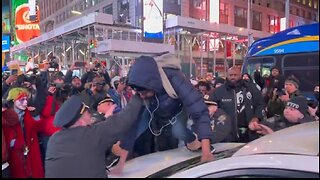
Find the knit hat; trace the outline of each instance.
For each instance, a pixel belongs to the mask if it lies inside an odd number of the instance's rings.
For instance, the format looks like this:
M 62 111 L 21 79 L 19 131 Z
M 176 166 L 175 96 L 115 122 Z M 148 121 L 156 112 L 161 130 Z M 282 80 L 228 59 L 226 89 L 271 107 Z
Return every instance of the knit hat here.
M 301 113 L 305 115 L 308 111 L 308 107 L 306 98 L 302 96 L 295 96 L 297 97 L 293 97 L 288 101 L 286 105 L 287 107 L 291 107 L 296 109 L 300 111 Z
M 299 81 L 296 77 L 292 75 L 293 76 L 289 76 L 285 81 L 285 83 L 292 83 L 298 90 L 299 88 L 300 82 Z
M 28 97 L 29 93 L 27 89 L 23 88 L 14 88 L 10 90 L 8 94 L 7 99 L 8 101 L 12 100 L 14 101 L 21 98 L 22 97 Z

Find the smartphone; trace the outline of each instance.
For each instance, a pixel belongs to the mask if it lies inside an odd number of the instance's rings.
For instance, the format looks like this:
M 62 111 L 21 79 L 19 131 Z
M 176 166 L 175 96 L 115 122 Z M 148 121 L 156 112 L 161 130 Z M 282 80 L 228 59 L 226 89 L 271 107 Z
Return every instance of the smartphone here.
M 15 75 L 18 74 L 18 69 L 12 69 L 11 71 L 11 75 Z
M 279 89 L 281 90 L 277 90 L 277 95 L 280 96 L 287 94 L 285 93 L 285 89 Z
M 75 67 L 85 67 L 86 63 L 87 62 L 81 61 L 77 61 L 79 62 L 75 62 Z

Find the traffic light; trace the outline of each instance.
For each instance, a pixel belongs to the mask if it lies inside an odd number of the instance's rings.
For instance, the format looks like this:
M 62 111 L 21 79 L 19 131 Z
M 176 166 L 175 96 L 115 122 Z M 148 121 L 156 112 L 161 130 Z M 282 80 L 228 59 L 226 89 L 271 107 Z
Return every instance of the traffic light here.
M 97 48 L 97 40 L 94 40 L 94 44 L 93 42 L 94 45 L 94 48 Z
M 93 48 L 97 48 L 97 40 L 93 39 L 91 39 L 89 44 L 89 48 L 92 49 Z
M 92 38 L 89 43 L 89 47 L 90 49 L 94 48 L 94 40 Z

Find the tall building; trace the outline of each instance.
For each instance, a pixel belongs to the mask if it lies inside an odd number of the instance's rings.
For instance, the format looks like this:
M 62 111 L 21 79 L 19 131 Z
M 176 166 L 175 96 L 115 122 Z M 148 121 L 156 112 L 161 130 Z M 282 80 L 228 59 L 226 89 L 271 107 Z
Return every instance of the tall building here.
M 192 68 L 202 75 L 208 72 L 217 72 L 221 73 L 225 72 L 226 68 L 232 65 L 241 65 L 244 56 L 248 46 L 252 40 L 270 35 L 280 31 L 286 28 L 285 9 L 285 0 L 249 0 L 217 0 L 130 0 L 39 0 L 41 16 L 40 26 L 42 33 L 48 32 L 78 18 L 93 12 L 103 13 L 112 15 L 114 25 L 128 27 L 143 29 L 149 12 L 143 12 L 144 7 L 148 5 L 156 11 L 157 3 L 163 5 L 163 9 L 158 9 L 164 21 L 164 35 L 163 42 L 174 45 L 177 53 L 184 63 L 183 67 L 191 72 Z M 317 22 L 319 18 L 319 0 L 290 0 L 289 11 L 289 27 Z M 194 64 L 193 68 L 187 64 Z M 248 21 L 248 13 L 251 17 Z

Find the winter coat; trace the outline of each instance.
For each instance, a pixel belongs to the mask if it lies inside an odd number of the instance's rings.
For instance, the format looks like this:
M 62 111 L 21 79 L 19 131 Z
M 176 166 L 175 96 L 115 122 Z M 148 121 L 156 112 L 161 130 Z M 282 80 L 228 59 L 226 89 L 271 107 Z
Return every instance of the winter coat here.
M 58 128 L 53 125 L 53 121 L 56 113 L 59 109 L 60 107 L 59 105 L 52 95 L 48 95 L 46 98 L 45 105 L 41 113 L 41 115 L 40 117 L 42 121 L 41 120 L 40 132 L 45 135 L 48 136 L 50 136 L 61 129 L 62 128 Z
M 216 89 L 214 93 L 210 96 L 210 100 L 217 103 L 219 108 L 226 112 L 230 117 L 232 121 L 232 127 L 231 133 L 234 139 L 236 139 L 235 135 L 238 134 L 238 128 L 237 109 L 236 94 L 236 90 L 232 88 L 226 83 Z M 246 121 L 249 125 L 251 119 L 255 117 L 259 119 L 263 119 L 263 112 L 265 107 L 262 95 L 260 91 L 256 88 L 254 84 L 245 82 L 241 80 L 241 82 L 237 88 L 239 88 L 242 90 L 243 94 L 245 108 L 244 112 L 245 112 Z M 252 131 L 251 134 L 252 136 Z M 249 135 L 250 137 L 250 132 Z
M 141 87 L 148 89 L 154 90 L 159 101 L 159 107 L 154 114 L 156 119 L 162 119 L 166 121 L 165 123 L 179 112 L 181 111 L 183 105 L 189 115 L 195 124 L 195 131 L 198 135 L 198 139 L 211 139 L 211 134 L 210 121 L 208 109 L 204 102 L 202 95 L 198 92 L 190 82 L 180 70 L 169 68 L 163 68 L 172 86 L 176 92 L 179 98 L 175 99 L 170 98 L 163 87 L 162 82 L 159 71 L 157 65 L 155 61 L 152 57 L 143 56 L 138 58 L 132 66 L 129 72 L 128 79 L 128 85 L 133 85 Z M 157 101 L 154 97 L 152 101 Z
M 41 158 L 40 149 L 37 134 L 39 130 L 39 121 L 34 120 L 29 111 L 25 109 L 22 119 L 24 126 L 24 132 L 22 129 L 21 122 L 18 123 L 12 126 L 4 126 L 3 128 L 7 147 L 9 147 L 9 160 L 11 176 L 14 178 L 25 178 L 29 177 L 36 178 L 44 178 L 44 170 Z M 26 146 L 29 150 L 26 156 L 24 153 Z
M 142 100 L 136 96 L 134 96 L 129 104 L 120 112 L 115 115 L 110 116 L 103 121 L 87 126 L 81 126 L 72 128 L 64 129 L 56 133 L 50 138 L 48 143 L 45 163 L 46 169 L 45 175 L 47 178 L 58 177 L 68 178 L 75 177 L 86 178 L 84 177 L 95 178 L 105 178 L 107 174 L 105 163 L 105 152 L 128 130 L 137 120 L 142 104 Z
M 277 116 L 274 116 L 265 120 L 261 121 L 261 124 L 263 124 L 267 126 L 273 130 L 273 131 L 277 131 L 291 126 L 299 124 L 304 123 L 315 121 L 316 120 L 311 117 L 312 116 L 306 115 L 296 123 L 289 122 L 284 116 L 280 116 L 276 115 Z

